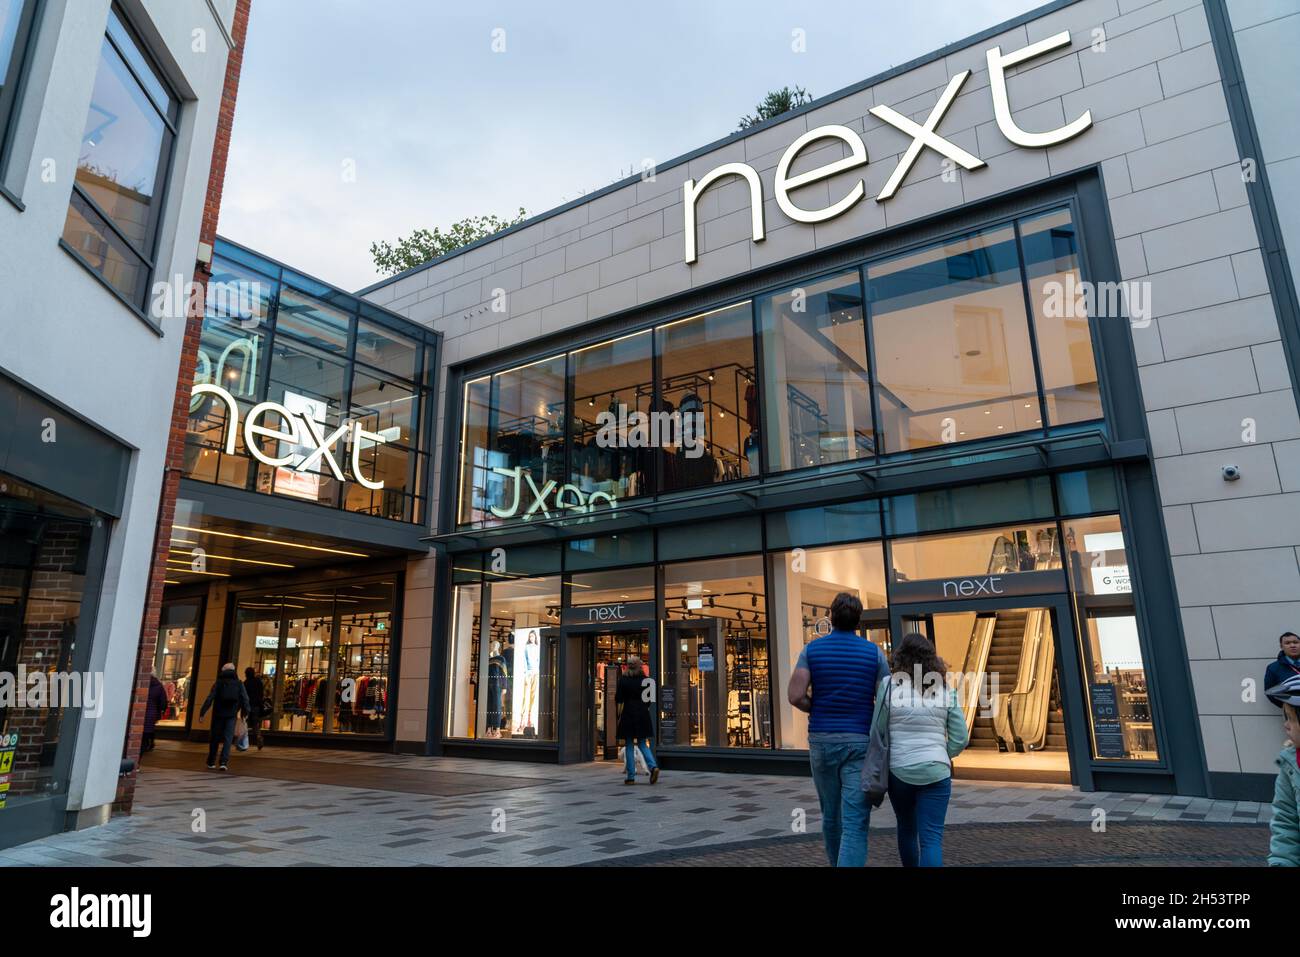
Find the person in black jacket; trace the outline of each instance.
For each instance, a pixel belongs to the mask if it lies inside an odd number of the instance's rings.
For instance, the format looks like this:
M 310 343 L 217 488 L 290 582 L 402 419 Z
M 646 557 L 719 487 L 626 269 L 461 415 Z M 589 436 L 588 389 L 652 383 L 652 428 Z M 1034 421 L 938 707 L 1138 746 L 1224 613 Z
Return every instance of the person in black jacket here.
M 266 705 L 263 681 L 252 667 L 246 667 L 244 685 L 249 704 L 249 712 L 248 725 L 251 742 L 260 750 L 265 746 L 262 731 L 262 722 L 269 710 Z
M 237 715 L 242 714 L 247 718 L 250 712 L 249 700 L 244 685 L 240 682 L 234 663 L 226 663 L 221 669 L 200 711 L 201 719 L 211 706 L 214 715 L 210 735 L 207 767 L 214 769 L 218 746 L 221 745 L 220 766 L 221 771 L 228 770 L 229 755 L 234 733 Z
M 639 749 L 649 771 L 651 785 L 656 783 L 659 776 L 659 769 L 649 746 L 649 741 L 653 733 L 652 720 L 648 702 L 643 696 L 646 679 L 640 658 L 634 655 L 627 660 L 627 671 L 619 679 L 616 686 L 615 703 L 621 707 L 616 730 L 617 736 L 625 745 L 626 776 L 624 784 L 635 784 L 635 767 L 634 746 Z
M 155 744 L 155 731 L 158 720 L 164 717 L 170 704 L 165 687 L 155 674 L 151 672 L 149 689 L 147 694 L 145 715 L 143 728 L 142 753 L 153 751 Z
M 1266 692 L 1270 689 L 1282 684 L 1282 682 L 1295 675 L 1300 675 L 1300 637 L 1290 631 L 1281 635 L 1279 639 L 1280 650 L 1276 660 L 1268 665 L 1266 671 L 1264 688 Z M 1276 706 L 1281 708 L 1280 700 L 1268 699 Z

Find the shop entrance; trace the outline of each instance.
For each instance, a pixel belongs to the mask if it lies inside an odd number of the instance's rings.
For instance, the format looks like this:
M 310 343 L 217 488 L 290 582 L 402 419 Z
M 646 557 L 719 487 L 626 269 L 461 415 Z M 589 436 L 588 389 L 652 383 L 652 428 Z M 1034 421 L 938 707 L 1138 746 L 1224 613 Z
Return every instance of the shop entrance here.
M 615 701 L 617 682 L 624 672 L 628 658 L 634 655 L 640 658 L 648 674 L 650 665 L 650 645 L 648 628 L 600 632 L 587 636 L 589 733 L 588 760 L 616 760 L 619 743 L 617 736 L 618 709 Z
M 891 609 L 896 646 L 901 637 L 914 632 L 928 636 L 947 665 L 950 677 L 960 671 L 960 694 L 970 738 L 968 747 L 953 763 L 960 777 L 1053 783 L 1080 783 L 1075 776 L 1088 773 L 1086 755 L 1073 753 L 1085 748 L 1086 730 L 1081 694 L 1071 676 L 1078 674 L 1074 636 L 1068 606 L 1062 595 L 1007 598 L 988 602 L 949 602 L 925 606 L 903 605 Z

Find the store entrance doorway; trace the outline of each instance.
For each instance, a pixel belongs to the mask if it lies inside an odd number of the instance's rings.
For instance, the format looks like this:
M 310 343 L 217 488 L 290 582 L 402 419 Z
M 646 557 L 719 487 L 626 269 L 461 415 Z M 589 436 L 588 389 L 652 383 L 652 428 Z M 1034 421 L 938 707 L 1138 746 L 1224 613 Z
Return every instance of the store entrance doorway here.
M 947 602 L 940 604 L 895 606 L 891 614 L 895 648 L 902 637 L 915 632 L 930 638 L 947 667 L 950 678 L 960 673 L 959 692 L 970 737 L 967 749 L 953 761 L 958 777 L 1045 783 L 1082 783 L 1078 777 L 1089 774 L 1086 754 L 1079 754 L 1086 740 L 1084 708 L 1077 682 L 1069 679 L 1078 673 L 1073 628 L 1064 596 L 1051 595 L 1000 599 L 992 602 Z
M 615 698 L 618 679 L 625 673 L 628 659 L 634 655 L 641 659 L 645 673 L 649 674 L 650 641 L 648 628 L 598 632 L 587 636 L 589 744 L 586 750 L 588 760 L 617 760 L 619 743 L 617 739 L 618 710 Z

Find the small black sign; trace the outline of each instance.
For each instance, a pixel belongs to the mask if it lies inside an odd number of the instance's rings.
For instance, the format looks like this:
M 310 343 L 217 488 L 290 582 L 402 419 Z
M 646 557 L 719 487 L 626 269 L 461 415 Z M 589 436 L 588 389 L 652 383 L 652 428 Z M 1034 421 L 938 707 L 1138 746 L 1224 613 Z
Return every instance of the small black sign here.
M 1125 758 L 1126 752 L 1118 705 L 1116 686 L 1110 683 L 1094 683 L 1089 686 L 1096 752 L 1097 758 Z

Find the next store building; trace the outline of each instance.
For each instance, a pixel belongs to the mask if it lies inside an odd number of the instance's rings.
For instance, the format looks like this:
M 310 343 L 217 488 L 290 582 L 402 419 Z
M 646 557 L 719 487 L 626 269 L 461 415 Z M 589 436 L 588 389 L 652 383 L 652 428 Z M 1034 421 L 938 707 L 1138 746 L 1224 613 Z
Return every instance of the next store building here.
M 1283 630 L 1300 627 L 1300 423 L 1296 402 L 1296 270 L 1284 249 L 1300 247 L 1300 197 L 1282 186 L 1300 157 L 1293 61 L 1300 7 L 1238 0 L 1083 0 L 1049 5 L 361 291 L 372 304 L 443 334 L 438 370 L 423 374 L 436 410 L 430 472 L 412 479 L 435 505 L 432 558 L 406 558 L 406 635 L 429 628 L 428 661 L 401 655 L 402 710 L 386 732 L 399 748 L 566 763 L 612 756 L 611 682 L 625 657 L 639 653 L 657 679 L 657 745 L 668 767 L 806 767 L 806 718 L 786 705 L 784 688 L 801 647 L 824 629 L 831 596 L 846 589 L 863 599 L 863 635 L 886 646 L 911 629 L 928 633 L 952 668 L 997 677 L 969 707 L 973 746 L 958 760 L 958 775 L 1071 782 L 1087 788 L 1259 798 L 1269 790 L 1280 725 L 1256 686 Z M 649 422 L 670 427 L 645 442 Z

